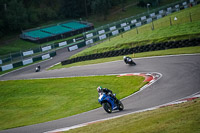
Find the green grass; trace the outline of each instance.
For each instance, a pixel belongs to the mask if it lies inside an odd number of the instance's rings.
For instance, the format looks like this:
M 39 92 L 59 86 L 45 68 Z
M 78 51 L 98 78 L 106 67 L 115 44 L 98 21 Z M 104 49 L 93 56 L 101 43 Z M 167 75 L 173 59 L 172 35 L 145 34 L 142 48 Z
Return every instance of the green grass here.
M 198 98 L 197 100 L 188 102 L 189 103 L 184 103 L 167 107 L 157 109 L 157 110 L 142 112 L 144 113 L 138 113 L 129 115 L 114 119 L 106 121 L 100 122 L 94 123 L 96 124 L 91 124 L 85 127 L 79 128 L 66 132 L 66 133 L 70 132 L 71 133 L 96 133 L 94 132 L 103 133 L 111 132 L 120 133 L 199 133 L 200 131 L 200 112 L 199 114 L 200 106 L 200 101 Z
M 64 41 L 67 39 L 75 38 L 75 36 L 68 38 L 53 41 L 41 44 L 37 44 L 26 41 L 19 39 L 18 35 L 16 35 L 20 33 L 13 33 L 13 35 L 8 35 L 2 38 L 0 38 L 0 42 L 5 42 L 6 41 L 8 42 L 3 44 L 1 43 L 0 46 L 0 55 L 4 55 L 21 51 L 27 50 L 44 45 L 50 44 L 58 42 Z M 124 18 L 130 17 L 145 12 L 147 12 L 147 9 L 145 8 L 138 7 L 135 5 L 128 7 L 125 12 L 123 12 L 121 11 L 115 14 L 112 14 L 112 12 L 114 12 L 117 10 L 121 10 L 121 8 L 120 6 L 114 7 L 110 10 L 110 14 L 108 14 L 107 19 L 108 20 L 104 20 L 103 17 L 98 16 L 100 15 L 94 16 L 95 15 L 90 15 L 89 18 L 84 18 L 83 16 L 83 21 L 87 21 L 93 23 L 96 28 L 106 24 L 112 23 L 112 22 L 120 20 Z M 67 20 L 53 20 L 39 25 L 42 26 L 56 24 L 65 21 L 69 21 Z M 162 6 L 178 1 L 176 0 L 162 0 L 160 5 L 158 6 Z M 125 6 L 138 2 L 137 0 L 127 0 L 127 3 L 125 3 Z M 150 7 L 150 10 L 155 8 L 157 7 Z M 79 36 L 78 34 L 77 36 Z M 13 39 L 14 38 L 16 39 Z
M 133 93 L 146 83 L 141 82 L 145 79 L 144 78 L 135 76 L 131 77 L 99 76 L 93 77 L 79 77 L 73 78 L 51 79 L 29 80 L 0 81 L 1 90 L 0 88 L 0 130 L 43 122 L 57 119 L 77 114 L 96 108 L 101 106 L 97 102 L 97 96 L 96 87 L 99 85 L 112 89 L 114 93 L 117 93 L 117 97 L 120 99 Z M 175 132 L 193 132 L 192 129 L 199 131 L 198 124 L 199 126 L 199 114 L 197 111 L 200 109 L 198 100 L 198 108 L 194 107 L 185 107 L 183 111 L 176 106 L 174 110 L 168 112 L 163 109 L 163 110 L 156 112 L 149 112 L 152 114 L 144 114 L 132 115 L 131 117 L 127 116 L 125 120 L 121 121 L 121 123 L 116 123 L 110 122 L 114 127 L 102 123 L 103 127 L 97 126 L 100 130 L 93 125 L 89 127 L 90 131 L 95 132 L 105 129 L 105 132 L 115 129 L 114 131 L 123 132 L 130 132 L 139 130 L 143 132 L 166 132 L 170 131 Z M 185 19 L 177 19 L 181 21 L 172 21 L 173 26 L 169 27 L 165 22 L 163 17 L 163 23 L 155 24 L 155 30 L 151 31 L 151 25 L 147 25 L 139 29 L 140 34 L 136 35 L 136 31 L 132 30 L 130 36 L 128 32 L 123 35 L 123 39 L 118 35 L 118 39 L 112 38 L 110 42 L 104 42 L 108 45 L 112 45 L 115 47 L 110 49 L 116 49 L 118 47 L 122 48 L 131 47 L 128 45 L 142 45 L 150 42 L 165 41 L 169 39 L 181 39 L 187 37 L 195 37 L 199 36 L 199 17 L 194 15 L 193 18 L 193 22 L 185 24 L 180 23 Z M 141 53 L 134 55 L 137 57 L 174 54 L 187 53 L 200 53 L 200 46 L 196 47 L 176 49 Z M 39 46 L 36 44 L 29 44 L 18 39 L 15 42 L 8 45 L 7 49 L 3 49 L 3 46 L 0 47 L 0 54 L 4 52 L 8 53 Z M 114 60 L 121 60 L 123 56 L 116 57 L 96 60 L 86 63 L 87 64 L 106 62 Z M 185 11 L 190 10 L 194 10 L 199 13 L 199 7 L 183 10 Z M 80 132 L 88 132 L 88 129 L 85 130 L 81 128 Z M 126 15 L 123 16 L 123 11 L 120 18 L 126 17 Z M 177 123 L 181 123 L 177 126 L 173 123 Z M 127 13 L 131 13 L 132 11 L 127 10 Z M 116 44 L 119 46 L 116 47 L 112 44 Z M 166 21 L 170 18 L 165 17 Z M 132 85 L 132 89 L 128 87 Z M 175 112 L 177 108 L 179 112 Z M 123 123 L 127 123 L 126 127 Z M 182 14 L 178 16 L 185 16 Z M 85 64 L 85 62 L 79 62 L 81 63 Z M 194 116 L 196 113 L 198 117 Z M 124 84 L 125 80 L 127 84 Z
M 173 49 L 163 50 L 148 52 L 138 53 L 134 54 L 134 57 L 133 56 L 133 55 L 127 55 L 134 58 L 136 58 L 144 57 L 155 56 L 159 56 L 170 55 L 183 54 L 187 54 L 200 53 L 200 46 L 195 46 L 197 47 L 193 47 L 177 48 Z M 123 58 L 123 56 L 119 56 L 115 57 L 105 58 L 100 59 L 85 61 L 75 63 L 67 65 L 62 66 L 61 64 L 58 64 L 50 68 L 49 69 L 49 70 L 56 69 L 66 68 L 76 66 L 86 65 L 93 64 L 101 63 L 106 62 L 114 61 L 118 60 L 122 60 Z
M 27 50 L 33 48 L 39 47 L 39 44 L 37 44 L 25 41 L 18 38 L 14 40 L 13 39 L 12 43 L 0 45 L 0 54 L 1 56 L 4 55 L 12 53 L 19 52 L 25 50 Z
M 117 36 L 112 38 L 92 47 L 88 48 L 81 52 L 71 57 L 72 58 L 80 56 L 90 55 L 90 54 L 106 52 L 107 51 L 120 49 L 125 48 L 129 48 L 134 47 L 139 45 L 143 45 L 160 42 L 163 42 L 171 40 L 180 40 L 184 39 L 200 37 L 200 16 L 199 18 L 200 9 L 199 11 L 200 5 L 197 5 L 197 6 L 183 10 L 179 12 L 174 13 L 168 16 L 158 20 L 154 21 L 154 29 L 152 32 L 152 23 L 139 27 L 138 30 L 139 34 L 137 34 L 136 29 L 131 30 L 125 33 L 123 33 L 123 38 L 121 34 Z M 190 17 L 189 15 L 191 12 L 192 22 L 190 22 Z M 170 26 L 170 18 L 171 16 L 172 26 Z M 178 19 L 176 22 L 173 17 L 177 17 Z
M 121 99 L 139 90 L 142 86 L 147 83 L 143 82 L 144 77 L 134 76 L 129 77 L 105 76 L 91 76 L 89 77 L 77 77 L 67 78 L 47 79 L 25 80 L 4 81 L 0 81 L 0 87 L 1 85 L 0 94 L 0 130 L 22 126 L 34 124 L 53 120 L 66 117 L 84 112 L 100 107 L 100 104 L 98 104 L 98 95 L 96 89 L 99 85 L 110 89 L 117 94 L 117 98 Z

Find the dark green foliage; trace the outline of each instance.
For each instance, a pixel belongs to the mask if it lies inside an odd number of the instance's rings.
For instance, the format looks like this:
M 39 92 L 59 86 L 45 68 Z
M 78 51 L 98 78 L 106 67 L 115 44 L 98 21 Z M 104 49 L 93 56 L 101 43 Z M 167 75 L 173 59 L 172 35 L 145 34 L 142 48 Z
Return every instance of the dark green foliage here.
M 29 0 L 1 0 L 0 3 L 0 37 L 5 36 L 6 33 L 20 32 L 27 29 L 32 28 L 38 27 L 41 23 L 43 23 L 54 20 L 54 21 L 58 19 L 79 19 L 82 17 L 88 17 L 91 13 L 104 16 L 104 20 L 109 13 L 109 9 L 113 6 L 120 5 L 118 4 L 124 3 L 122 4 L 123 6 L 126 1 L 127 0 Z
M 16 1 L 10 1 L 8 4 L 8 6 L 5 12 L 5 20 L 6 24 L 5 27 L 6 27 L 12 31 L 21 30 L 19 29 L 27 28 L 28 26 L 28 21 L 27 17 L 28 18 L 26 9 L 24 8 L 23 3 L 19 1 L 19 2 L 15 0 Z
M 106 15 L 107 17 L 108 12 L 112 5 L 110 4 L 112 4 L 111 0 L 95 0 L 92 2 L 92 6 L 91 7 L 94 14 L 104 15 L 102 16 L 104 16 L 104 20 L 106 20 Z
M 142 7 L 146 7 L 146 3 L 142 0 L 138 2 L 140 3 L 137 4 L 137 6 Z
M 158 6 L 161 0 L 140 0 L 137 5 L 137 6 L 147 8 L 147 4 L 150 4 L 151 7 L 154 6 L 152 7 L 157 6 Z
M 82 6 L 84 5 L 84 1 L 82 0 L 75 0 L 69 1 L 63 0 L 62 3 L 61 10 L 61 14 L 65 16 L 64 17 L 74 18 L 81 17 L 81 16 L 84 12 L 84 8 Z

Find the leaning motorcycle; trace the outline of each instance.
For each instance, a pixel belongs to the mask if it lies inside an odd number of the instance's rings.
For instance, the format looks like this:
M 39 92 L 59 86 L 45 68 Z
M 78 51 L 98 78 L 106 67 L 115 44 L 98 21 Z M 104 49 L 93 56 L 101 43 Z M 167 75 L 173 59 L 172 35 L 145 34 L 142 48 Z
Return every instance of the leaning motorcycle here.
M 130 58 L 126 58 L 128 59 L 124 62 L 127 64 L 132 65 L 136 65 L 136 63 Z
M 118 103 L 116 103 L 115 99 L 109 95 L 107 95 L 104 93 L 102 93 L 99 97 L 98 102 L 103 106 L 104 110 L 108 113 L 112 113 L 113 110 L 117 110 L 121 111 L 125 108 L 124 107 L 121 101 L 118 100 Z
M 39 72 L 40 70 L 40 66 L 38 66 L 35 68 L 35 72 Z

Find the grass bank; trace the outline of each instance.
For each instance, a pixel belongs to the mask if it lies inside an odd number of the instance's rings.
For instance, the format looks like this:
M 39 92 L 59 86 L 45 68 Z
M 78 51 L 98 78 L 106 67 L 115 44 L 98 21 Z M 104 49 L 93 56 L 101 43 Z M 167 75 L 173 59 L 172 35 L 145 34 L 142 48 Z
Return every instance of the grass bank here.
M 197 5 L 197 6 L 176 12 L 172 14 L 161 19 L 157 20 L 152 23 L 144 25 L 136 29 L 133 29 L 127 32 L 107 40 L 99 44 L 86 49 L 83 51 L 71 57 L 72 58 L 80 56 L 90 55 L 91 54 L 107 52 L 108 51 L 134 47 L 136 46 L 149 44 L 153 43 L 164 42 L 172 40 L 179 40 L 200 37 L 200 16 L 199 18 L 200 9 L 199 11 L 200 5 Z M 177 20 L 173 20 L 176 16 Z M 152 30 L 152 27 L 154 27 L 154 30 Z M 190 20 L 190 16 L 191 14 L 191 18 Z M 138 30 L 138 35 L 137 33 Z
M 190 47 L 180 48 L 164 50 L 155 51 L 139 53 L 134 54 L 134 57 L 132 53 L 132 55 L 127 55 L 133 58 L 147 57 L 152 56 L 157 56 L 172 55 L 183 54 L 187 54 L 200 53 L 200 46 L 195 46 L 197 47 Z M 123 58 L 123 56 L 119 56 L 115 57 L 105 58 L 100 59 L 85 61 L 75 63 L 67 65 L 62 66 L 61 64 L 58 64 L 50 68 L 49 69 L 49 70 L 56 69 L 66 68 L 76 66 L 86 65 L 93 64 L 101 63 L 106 62 L 114 61 L 118 60 L 122 60 Z
M 4 81 L 0 81 L 0 87 L 1 85 L 0 94 L 0 130 L 22 126 L 34 124 L 53 120 L 66 117 L 84 112 L 100 107 L 100 104 L 98 104 L 98 95 L 96 89 L 99 85 L 110 89 L 117 94 L 117 98 L 121 99 L 137 91 L 145 84 L 144 77 L 135 76 L 129 77 L 103 76 L 92 76 L 88 77 L 77 77 L 67 78 L 47 79 L 25 80 Z
M 65 133 L 71 132 L 69 133 L 96 133 L 94 132 L 103 133 L 111 132 L 120 133 L 152 133 L 199 133 L 200 131 L 199 125 L 200 123 L 200 112 L 199 114 L 200 106 L 200 101 L 198 98 L 198 100 L 187 102 L 189 103 L 184 103 L 167 107 L 166 107 L 151 111 L 145 111 L 147 112 L 133 114 L 119 118 L 115 119 L 88 125 L 88 126 L 68 131 L 68 132 Z

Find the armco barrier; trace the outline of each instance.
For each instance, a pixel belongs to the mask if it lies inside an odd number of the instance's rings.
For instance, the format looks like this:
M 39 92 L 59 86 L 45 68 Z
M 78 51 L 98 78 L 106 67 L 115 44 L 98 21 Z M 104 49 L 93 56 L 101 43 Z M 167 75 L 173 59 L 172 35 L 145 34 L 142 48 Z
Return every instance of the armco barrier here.
M 33 58 L 33 62 L 35 62 L 43 59 L 42 58 L 40 55 L 39 57 L 35 57 Z
M 23 66 L 23 63 L 22 62 L 18 62 L 13 64 L 13 68 L 20 67 L 18 66 Z
M 134 48 L 124 49 L 112 51 L 101 53 L 93 54 L 85 56 L 78 57 L 76 58 L 66 60 L 61 62 L 62 65 L 65 65 L 77 62 L 89 60 L 101 58 L 112 57 L 121 55 L 125 55 L 135 53 L 147 52 L 148 51 L 162 50 L 174 48 L 188 47 L 191 46 L 200 46 L 200 38 L 194 38 L 189 40 L 189 39 L 177 41 L 172 41 L 160 43 L 154 43 L 147 45 L 132 47 Z
M 0 71 L 4 71 L 19 67 L 25 65 L 38 61 L 50 58 L 51 57 L 57 56 L 56 55 L 56 51 L 52 51 L 54 52 L 51 52 L 47 54 L 42 55 L 32 58 L 21 61 L 11 64 L 5 65 L 0 67 Z
M 13 62 L 17 62 L 22 61 L 24 57 L 31 56 L 36 56 L 33 54 L 41 53 L 41 54 L 48 51 L 52 51 L 54 48 L 55 50 L 58 49 L 60 47 L 65 47 L 73 43 L 77 43 L 78 44 L 80 40 L 85 40 L 84 36 L 82 36 L 72 39 L 60 42 L 59 43 L 49 44 L 48 45 L 35 48 L 28 50 L 18 52 L 9 54 L 7 55 L 3 55 L 5 56 L 0 57 L 0 65 L 2 65 L 2 66 L 6 64 L 9 64 Z
M 198 2 L 197 0 L 179 0 L 174 3 L 152 10 L 148 13 L 147 12 L 140 14 L 139 14 L 136 16 L 131 16 L 133 17 L 123 19 L 110 24 L 105 25 L 95 29 L 94 30 L 87 33 L 86 31 L 85 36 L 86 41 L 90 40 L 91 42 L 91 39 L 93 43 L 97 42 L 97 41 L 105 39 L 111 36 L 113 36 L 125 31 L 135 28 L 136 28 L 145 24 L 150 23 L 155 20 L 163 17 L 174 12 L 181 10 L 181 8 L 183 9 L 188 8 L 192 3 L 192 7 L 193 6 L 199 3 Z M 86 44 L 88 44 L 87 42 Z

